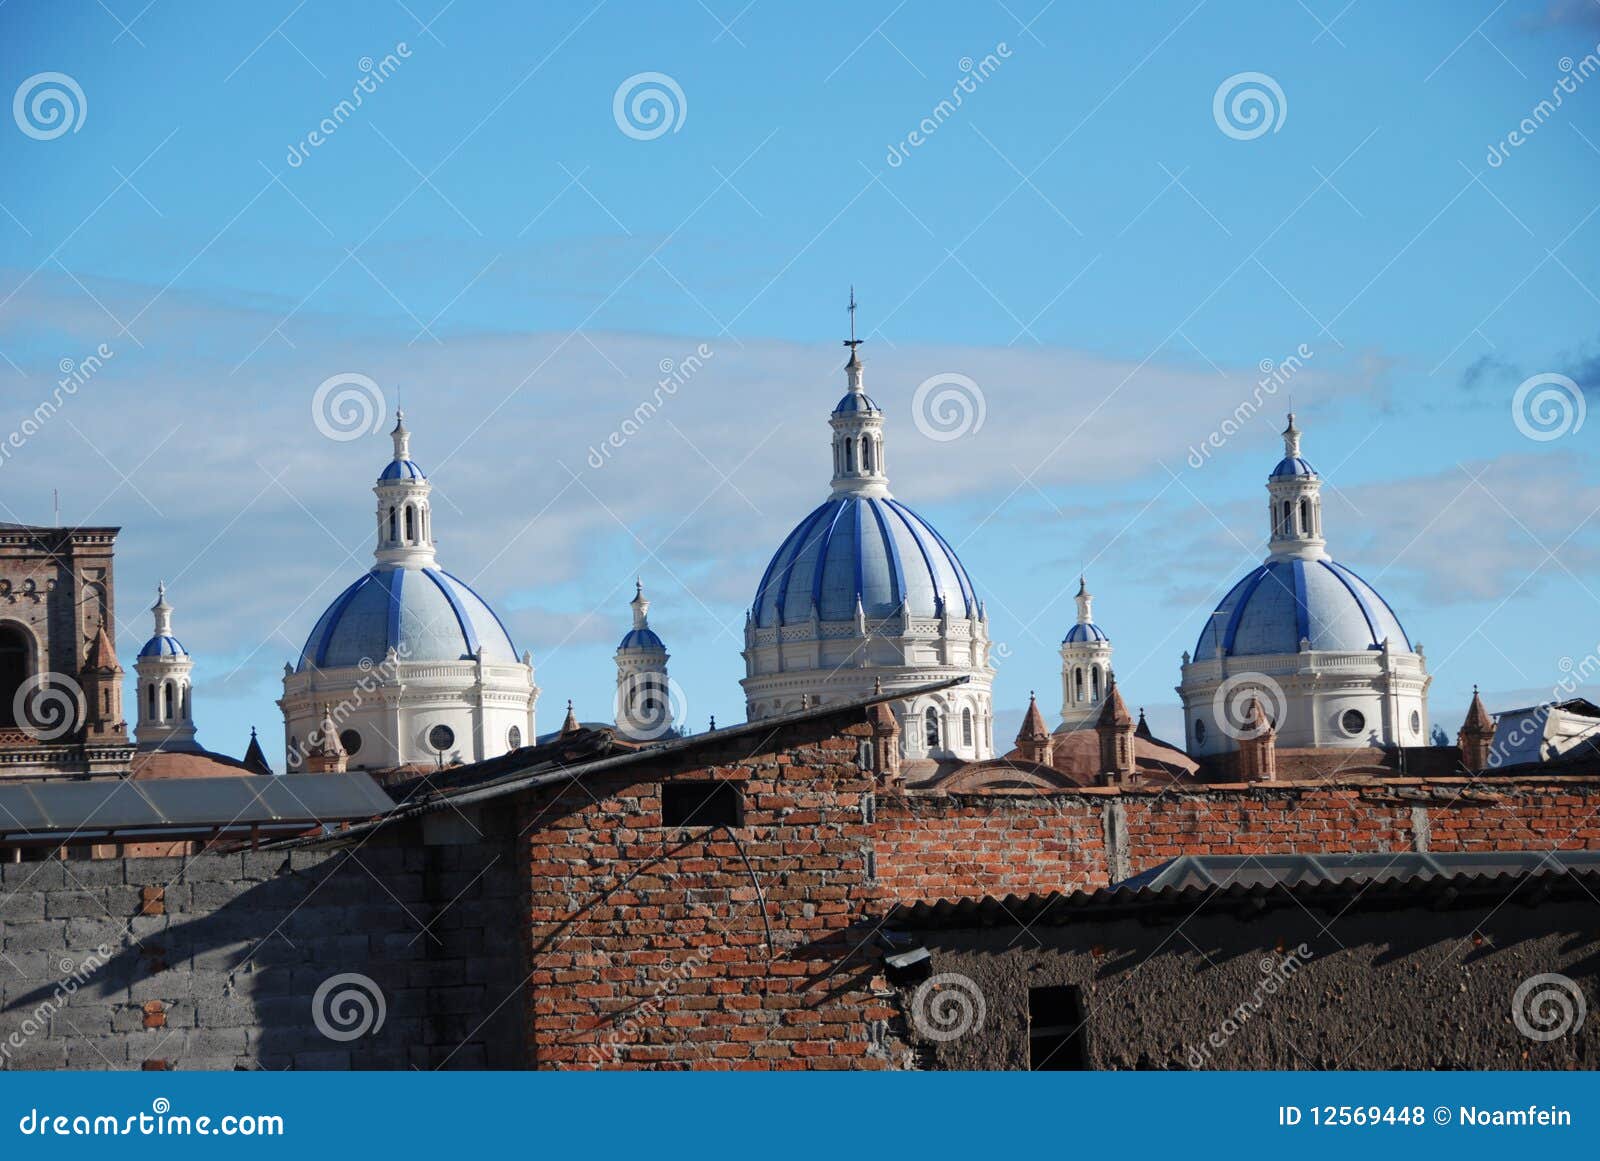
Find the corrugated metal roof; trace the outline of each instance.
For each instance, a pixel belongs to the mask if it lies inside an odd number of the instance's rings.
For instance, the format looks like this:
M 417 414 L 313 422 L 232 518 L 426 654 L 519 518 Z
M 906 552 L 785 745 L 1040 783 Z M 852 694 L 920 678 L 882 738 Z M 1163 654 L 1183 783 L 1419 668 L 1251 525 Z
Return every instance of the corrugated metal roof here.
M 134 781 L 129 780 L 47 781 L 0 785 L 0 839 L 34 835 L 180 828 L 193 829 L 264 824 L 337 822 L 372 818 L 392 808 L 393 802 L 368 775 L 327 773 Z

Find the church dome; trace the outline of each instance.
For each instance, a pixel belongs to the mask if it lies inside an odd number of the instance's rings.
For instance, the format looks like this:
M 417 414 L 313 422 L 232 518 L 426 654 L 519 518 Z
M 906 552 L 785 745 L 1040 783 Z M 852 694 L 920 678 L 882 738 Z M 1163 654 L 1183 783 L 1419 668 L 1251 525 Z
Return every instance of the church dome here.
M 1305 639 L 1313 650 L 1356 652 L 1380 647 L 1386 638 L 1394 649 L 1409 652 L 1411 645 L 1396 614 L 1376 590 L 1350 570 L 1330 559 L 1270 559 L 1237 583 L 1218 606 L 1196 643 L 1195 660 L 1208 660 L 1216 657 L 1218 642 L 1229 657 L 1296 653 Z
M 140 650 L 138 656 L 142 658 L 151 657 L 183 657 L 188 656 L 188 652 L 179 640 L 169 635 L 159 635 L 151 637 Z
M 1280 461 L 1271 473 L 1271 478 L 1302 477 L 1308 477 L 1317 476 L 1315 470 L 1303 457 L 1297 456 L 1287 456 Z
M 426 476 L 418 464 L 408 459 L 397 459 L 391 461 L 384 469 L 379 477 L 380 481 L 398 480 L 402 479 L 425 480 Z
M 296 672 L 380 663 L 391 647 L 408 662 L 467 660 L 480 650 L 489 663 L 514 664 L 519 659 L 515 647 L 498 617 L 469 585 L 441 569 L 431 568 L 375 568 L 346 589 L 319 618 L 304 647 Z
M 969 618 L 980 615 L 971 580 L 952 548 L 929 524 L 903 504 L 889 497 L 839 491 L 802 520 L 782 543 L 763 576 L 753 604 L 753 622 L 759 628 L 804 622 L 814 615 L 821 621 L 845 621 L 855 618 L 858 602 L 867 619 L 880 619 L 896 614 L 903 601 L 908 616 L 934 618 L 948 611 L 952 617 Z
M 1108 642 L 1109 638 L 1105 632 L 1093 623 L 1079 623 L 1072 626 L 1068 631 L 1063 640 L 1063 644 L 1087 643 L 1092 642 Z
M 619 650 L 639 649 L 648 650 L 665 650 L 665 645 L 659 635 L 649 628 L 639 628 L 628 631 L 622 639 L 618 646 Z

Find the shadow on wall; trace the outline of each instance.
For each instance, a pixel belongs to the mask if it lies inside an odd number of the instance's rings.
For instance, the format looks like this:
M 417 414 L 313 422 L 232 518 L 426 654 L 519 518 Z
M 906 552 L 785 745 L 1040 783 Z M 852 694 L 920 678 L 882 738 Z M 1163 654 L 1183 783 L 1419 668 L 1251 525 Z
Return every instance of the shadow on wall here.
M 401 845 L 325 850 L 14 865 L 5 867 L 0 912 L 0 1068 L 366 1069 L 519 1067 L 523 1056 L 521 984 L 526 970 L 519 939 L 520 884 L 502 843 L 428 847 Z

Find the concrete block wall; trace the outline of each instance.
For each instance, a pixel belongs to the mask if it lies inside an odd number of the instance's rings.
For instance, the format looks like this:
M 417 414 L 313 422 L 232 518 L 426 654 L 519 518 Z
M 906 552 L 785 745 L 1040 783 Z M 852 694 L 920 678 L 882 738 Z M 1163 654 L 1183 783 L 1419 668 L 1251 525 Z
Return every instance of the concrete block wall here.
M 496 843 L 456 846 L 363 845 L 357 849 L 200 855 L 189 859 L 123 859 L 12 864 L 0 868 L 0 1068 L 156 1069 L 488 1067 L 520 1065 L 522 954 L 514 921 L 523 887 Z M 338 1039 L 362 1023 L 361 993 L 374 1014 L 381 996 L 383 1023 L 362 1036 Z M 333 977 L 354 974 L 366 979 L 330 985 L 322 999 L 324 1034 L 314 1013 L 318 991 Z

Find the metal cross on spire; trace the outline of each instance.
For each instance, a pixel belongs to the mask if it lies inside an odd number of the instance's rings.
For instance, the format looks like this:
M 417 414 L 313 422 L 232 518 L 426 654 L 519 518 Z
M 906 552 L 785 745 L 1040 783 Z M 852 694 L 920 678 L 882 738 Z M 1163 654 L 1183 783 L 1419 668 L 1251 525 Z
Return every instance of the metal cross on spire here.
M 855 350 L 864 340 L 856 338 L 855 320 L 857 307 L 852 284 L 850 291 L 848 310 L 850 326 L 850 338 L 842 344 L 850 348 L 854 356 Z

